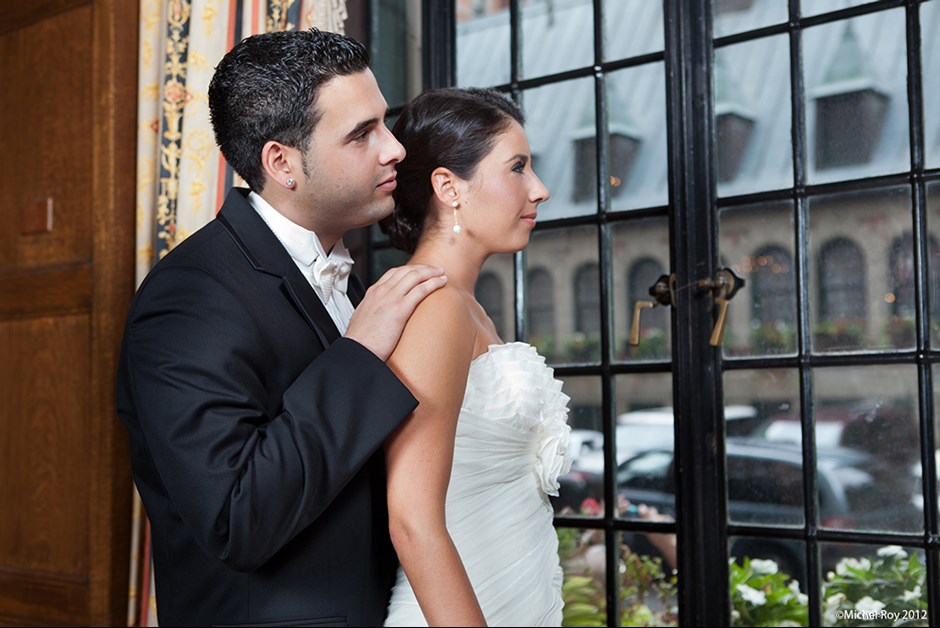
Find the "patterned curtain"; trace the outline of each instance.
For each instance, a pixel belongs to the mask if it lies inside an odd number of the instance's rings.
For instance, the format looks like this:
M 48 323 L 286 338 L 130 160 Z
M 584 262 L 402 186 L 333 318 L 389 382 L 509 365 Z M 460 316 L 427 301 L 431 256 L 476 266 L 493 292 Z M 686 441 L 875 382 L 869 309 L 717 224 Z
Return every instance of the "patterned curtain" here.
M 229 188 L 243 183 L 226 164 L 215 145 L 208 114 L 207 89 L 215 67 L 226 51 L 243 38 L 256 33 L 316 27 L 342 33 L 347 15 L 346 0 L 140 0 L 136 223 L 136 275 L 138 285 L 156 261 L 215 216 Z M 156 626 L 156 603 L 149 552 L 149 527 L 138 495 L 135 490 L 128 614 L 128 626 Z

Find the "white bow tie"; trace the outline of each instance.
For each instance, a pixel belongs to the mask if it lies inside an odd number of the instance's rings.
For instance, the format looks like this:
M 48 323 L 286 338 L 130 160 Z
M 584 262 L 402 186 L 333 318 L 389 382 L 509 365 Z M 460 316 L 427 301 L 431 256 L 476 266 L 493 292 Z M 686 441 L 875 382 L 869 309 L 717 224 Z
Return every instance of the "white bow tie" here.
M 346 293 L 348 282 L 348 277 L 351 271 L 351 264 L 344 261 L 337 262 L 321 256 L 315 260 L 313 268 L 313 277 L 319 287 L 324 304 L 330 301 L 334 289 L 344 294 Z

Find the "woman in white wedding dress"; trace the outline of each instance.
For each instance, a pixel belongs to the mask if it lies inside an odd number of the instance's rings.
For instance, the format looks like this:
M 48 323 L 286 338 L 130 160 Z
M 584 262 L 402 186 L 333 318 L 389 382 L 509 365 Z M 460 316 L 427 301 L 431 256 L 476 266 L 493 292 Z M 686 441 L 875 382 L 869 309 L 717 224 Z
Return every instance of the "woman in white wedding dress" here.
M 412 254 L 412 262 L 443 267 L 449 283 L 420 303 L 388 363 L 419 400 L 418 408 L 386 443 L 390 531 L 401 565 L 391 598 L 386 626 L 449 625 L 559 626 L 562 618 L 562 578 L 549 495 L 557 494 L 557 477 L 569 469 L 567 398 L 561 391 L 561 383 L 531 345 L 519 342 L 503 343 L 473 292 L 483 262 L 492 254 L 517 252 L 527 246 L 540 203 L 548 199 L 549 193 L 534 172 L 519 106 L 493 90 L 447 88 L 425 92 L 405 108 L 392 131 L 408 152 L 398 167 L 395 212 L 380 224 L 394 246 Z

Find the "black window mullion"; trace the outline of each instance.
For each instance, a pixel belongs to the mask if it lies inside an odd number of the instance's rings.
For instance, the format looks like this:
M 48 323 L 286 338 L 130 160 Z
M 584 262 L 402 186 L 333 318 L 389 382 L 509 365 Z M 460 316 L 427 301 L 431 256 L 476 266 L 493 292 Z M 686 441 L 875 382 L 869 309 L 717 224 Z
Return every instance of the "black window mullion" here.
M 931 363 L 927 356 L 932 344 L 930 339 L 931 317 L 930 299 L 940 297 L 930 294 L 931 280 L 929 231 L 927 226 L 926 189 L 924 178 L 924 120 L 922 46 L 919 2 L 912 2 L 907 6 L 906 21 L 909 119 L 910 125 L 911 178 L 911 196 L 914 221 L 916 346 L 918 375 L 918 397 L 925 527 L 927 538 L 932 540 L 933 547 L 926 547 L 928 625 L 937 625 L 940 621 L 940 541 L 938 534 L 937 505 L 936 437 L 934 426 L 933 372 Z
M 679 586 L 679 624 L 684 626 L 705 625 L 729 625 L 730 616 L 728 587 L 727 510 L 725 499 L 723 401 L 721 386 L 720 351 L 710 346 L 713 303 L 710 293 L 697 288 L 698 282 L 713 278 L 717 256 L 717 229 L 713 134 L 711 10 L 709 0 L 665 0 L 665 30 L 669 167 L 671 265 L 679 286 L 673 310 L 673 389 L 676 430 L 677 491 L 676 498 Z
M 792 157 L 794 168 L 793 198 L 795 215 L 795 262 L 797 266 L 798 348 L 799 361 L 798 372 L 802 430 L 803 458 L 803 497 L 805 526 L 806 588 L 809 625 L 821 625 L 819 576 L 819 549 L 817 535 L 818 510 L 814 424 L 810 412 L 813 402 L 813 382 L 808 357 L 811 345 L 810 341 L 809 248 L 809 206 L 806 189 L 806 175 L 807 169 L 805 91 L 803 71 L 802 29 L 799 22 L 800 0 L 790 0 L 790 23 L 795 25 L 790 31 L 790 68 L 792 121 L 791 130 Z
M 430 2 L 426 1 L 422 3 L 422 32 L 423 52 L 422 56 L 423 84 L 426 89 L 456 85 L 456 0 L 449 2 Z

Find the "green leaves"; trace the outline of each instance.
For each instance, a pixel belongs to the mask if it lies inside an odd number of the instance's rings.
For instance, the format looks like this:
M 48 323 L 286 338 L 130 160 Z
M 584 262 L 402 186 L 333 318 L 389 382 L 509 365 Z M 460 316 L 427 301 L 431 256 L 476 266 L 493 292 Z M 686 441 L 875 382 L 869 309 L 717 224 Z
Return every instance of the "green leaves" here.
M 806 595 L 800 592 L 798 585 L 789 575 L 779 570 L 777 564 L 772 561 L 744 557 L 740 565 L 733 559 L 729 561 L 729 570 L 732 608 L 731 617 L 732 626 L 804 626 L 808 623 L 807 600 Z

